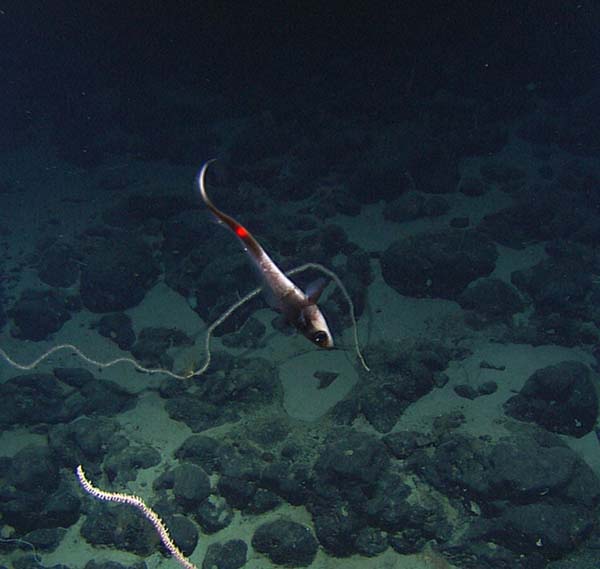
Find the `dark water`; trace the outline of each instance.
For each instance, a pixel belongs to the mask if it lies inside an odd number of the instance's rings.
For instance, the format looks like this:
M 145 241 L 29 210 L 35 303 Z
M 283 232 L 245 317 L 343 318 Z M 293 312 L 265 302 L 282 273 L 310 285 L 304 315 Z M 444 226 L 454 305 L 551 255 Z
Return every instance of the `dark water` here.
M 88 499 L 73 474 L 78 464 L 101 489 L 140 494 L 165 520 L 182 551 L 202 567 L 404 567 L 409 555 L 422 567 L 527 568 L 600 567 L 598 380 L 600 320 L 600 3 L 552 1 L 544 2 L 280 2 L 10 2 L 0 6 L 0 345 L 14 365 L 0 365 L 0 566 L 108 567 L 108 558 L 129 567 L 149 556 L 173 567 L 177 561 L 160 556 L 153 528 L 137 511 Z M 208 191 L 220 208 L 246 225 L 283 271 L 311 262 L 336 272 L 349 298 L 334 280 L 320 304 L 339 350 L 319 350 L 253 297 L 216 328 L 210 367 L 203 369 L 205 328 L 259 283 L 234 237 L 213 225 L 195 187 L 197 171 L 210 158 L 218 158 L 207 177 Z M 55 344 L 80 345 L 88 360 L 65 349 L 21 370 Z M 320 274 L 314 267 L 293 278 L 303 290 Z M 116 357 L 133 358 L 139 367 L 127 364 L 105 365 Z M 92 544 L 75 554 L 72 540 Z

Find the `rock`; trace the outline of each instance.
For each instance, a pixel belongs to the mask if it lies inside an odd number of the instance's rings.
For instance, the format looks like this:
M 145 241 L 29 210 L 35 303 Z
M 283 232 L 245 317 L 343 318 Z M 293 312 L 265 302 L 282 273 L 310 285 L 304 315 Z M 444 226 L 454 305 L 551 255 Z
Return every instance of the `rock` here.
M 101 561 L 89 560 L 84 567 L 84 569 L 146 569 L 146 565 L 145 562 L 141 562 L 133 563 L 129 565 L 124 565 L 120 563 L 113 561 Z M 57 569 L 64 569 L 64 566 L 60 566 L 60 568 L 54 568 Z
M 109 380 L 97 380 L 89 370 L 81 368 L 54 368 L 53 373 L 62 382 L 68 386 L 77 388 L 77 392 L 71 394 L 63 400 L 63 410 L 73 416 L 87 415 L 92 414 L 96 416 L 100 415 L 113 416 L 132 408 L 136 401 L 136 396 L 128 391 L 119 384 Z
M 347 194 L 361 203 L 374 203 L 380 200 L 390 201 L 410 188 L 410 181 L 406 174 L 406 163 L 395 157 L 391 160 L 389 156 L 380 156 L 372 155 L 369 160 L 359 161 L 355 170 L 348 182 L 348 189 Z
M 497 383 L 493 381 L 489 381 L 481 384 L 477 387 L 477 390 L 480 395 L 489 395 L 494 393 L 497 391 L 498 387 Z
M 455 217 L 451 218 L 449 222 L 449 226 L 454 229 L 465 229 L 469 227 L 470 221 L 469 217 L 465 216 Z
M 282 417 L 268 417 L 261 419 L 257 419 L 247 426 L 247 437 L 259 445 L 264 448 L 270 448 L 286 439 L 291 429 L 290 423 Z
M 423 215 L 426 217 L 438 217 L 443 215 L 447 213 L 450 209 L 450 203 L 444 197 L 440 196 L 433 196 L 428 198 L 425 202 L 423 206 Z
M 158 538 L 152 525 L 134 508 L 108 508 L 106 504 L 93 501 L 91 506 L 86 511 L 86 517 L 80 529 L 81 536 L 89 543 L 96 546 L 104 545 L 135 553 L 142 556 L 148 556 L 156 552 Z
M 188 391 L 167 400 L 165 407 L 172 419 L 185 422 L 196 433 L 228 421 L 235 421 L 239 419 L 241 411 L 249 411 L 261 405 L 282 399 L 283 393 L 275 365 L 263 358 L 240 358 L 221 353 L 213 355 L 214 371 L 209 370 L 193 393 Z
M 411 173 L 414 185 L 419 191 L 436 194 L 454 192 L 460 179 L 459 170 L 459 156 L 454 152 L 448 152 L 443 142 L 422 139 L 412 146 L 411 156 L 407 170 Z
M 492 241 L 479 232 L 472 230 L 461 231 L 449 229 L 441 232 L 407 237 L 390 245 L 384 252 L 381 260 L 382 274 L 386 283 L 402 295 L 417 297 L 456 299 L 471 282 L 478 278 L 488 276 L 494 269 L 497 256 L 496 248 Z
M 280 497 L 273 492 L 269 490 L 259 487 L 254 494 L 253 498 L 244 511 L 253 514 L 261 514 L 273 510 L 282 505 L 283 501 Z
M 477 398 L 480 394 L 475 388 L 467 384 L 459 384 L 454 387 L 455 393 L 461 397 L 472 400 Z
M 89 371 L 79 368 L 56 368 L 53 374 L 27 374 L 14 377 L 0 385 L 0 425 L 28 425 L 40 423 L 48 423 L 53 424 L 67 422 L 85 414 L 106 415 L 113 415 L 130 408 L 135 404 L 135 397 L 127 392 L 120 386 L 110 381 L 97 381 Z
M 442 388 L 446 386 L 450 380 L 450 378 L 446 373 L 442 372 L 435 372 L 433 375 L 433 380 L 434 386 L 438 388 Z
M 440 414 L 434 418 L 433 429 L 433 433 L 434 437 L 440 437 L 449 433 L 452 431 L 457 429 L 466 422 L 466 418 L 463 413 L 458 410 L 455 410 Z
M 249 411 L 259 406 L 282 398 L 282 388 L 278 378 L 277 366 L 261 357 L 252 359 L 235 357 L 221 353 L 213 355 L 214 371 L 209 370 L 203 377 L 202 381 L 196 385 L 197 389 L 192 393 L 186 392 L 168 399 L 165 405 L 167 411 L 172 419 L 184 421 L 195 433 L 226 422 L 238 420 L 242 411 Z
M 15 337 L 26 340 L 39 341 L 46 339 L 50 335 L 58 331 L 71 317 L 67 309 L 67 304 L 64 298 L 52 291 L 40 291 L 26 290 L 21 295 L 18 301 L 6 314 L 13 319 L 14 325 L 10 333 Z
M 180 275 L 181 271 L 175 273 L 171 278 L 183 281 L 178 283 L 167 280 L 168 285 L 180 290 L 190 287 L 188 298 L 193 298 L 195 305 L 194 309 L 204 320 L 212 322 L 222 315 L 239 298 L 234 291 L 238 290 L 240 283 L 252 283 L 248 288 L 256 286 L 256 278 L 246 260 L 237 250 L 236 243 L 228 240 L 215 251 L 213 244 L 209 250 L 203 252 L 203 256 L 199 259 L 194 259 L 194 252 L 191 256 L 194 264 L 189 263 L 181 270 L 191 272 L 191 282 L 187 282 L 185 275 Z M 241 307 L 216 330 L 216 336 L 237 331 L 250 316 L 255 312 L 255 308 L 248 304 Z M 199 267 L 203 270 L 196 275 Z
M 165 521 L 173 539 L 184 555 L 189 556 L 194 552 L 198 543 L 199 536 L 197 527 L 188 517 L 181 515 L 167 515 Z
M 57 242 L 45 250 L 40 252 L 41 260 L 38 270 L 40 280 L 52 287 L 69 287 L 75 285 L 79 274 L 80 261 L 74 249 L 70 244 L 62 242 Z
M 462 179 L 458 188 L 460 192 L 467 196 L 474 197 L 483 195 L 486 191 L 486 185 L 478 178 L 471 177 L 467 177 Z
M 414 220 L 423 217 L 436 217 L 445 214 L 450 208 L 449 204 L 446 199 L 441 196 L 427 196 L 415 191 L 411 191 L 404 194 L 389 203 L 384 210 L 384 218 L 391 221 L 400 222 Z
M 166 472 L 157 479 L 155 483 L 155 488 L 160 489 L 166 488 L 171 489 L 177 502 L 184 507 L 186 511 L 194 511 L 199 504 L 208 498 L 211 492 L 211 484 L 207 473 L 199 466 L 189 463 L 182 463 Z
M 226 408 L 230 404 L 238 408 L 243 405 L 264 404 L 272 401 L 280 396 L 281 388 L 276 365 L 270 361 L 262 358 L 242 358 L 227 356 L 218 362 L 219 373 L 206 374 L 198 386 L 198 395 L 203 400 Z
M 281 461 L 267 465 L 261 473 L 260 484 L 280 496 L 293 505 L 300 505 L 306 503 L 311 494 L 312 486 L 311 472 L 308 466 L 302 463 Z
M 425 199 L 424 195 L 414 191 L 411 191 L 404 194 L 387 204 L 383 211 L 384 218 L 390 221 L 399 222 L 414 220 L 422 216 Z
M 44 446 L 30 446 L 22 449 L 10 459 L 0 460 L 0 475 L 3 481 L 0 503 L 0 514 L 4 523 L 13 528 L 17 535 L 22 536 L 28 532 L 41 529 L 66 528 L 77 522 L 80 511 L 80 501 L 70 483 L 60 479 L 60 467 L 59 458 L 53 450 Z
M 423 341 L 406 345 L 384 342 L 366 351 L 365 356 L 371 368 L 371 372 L 362 374 L 361 379 L 345 399 L 339 402 L 331 412 L 337 424 L 350 424 L 360 412 L 378 432 L 384 433 L 391 430 L 409 405 L 427 394 L 434 387 L 434 374 L 445 368 L 450 357 L 449 351 L 439 343 Z
M 134 343 L 136 338 L 133 329 L 131 318 L 123 312 L 108 314 L 100 318 L 99 320 L 92 324 L 92 328 L 97 329 L 100 334 L 116 343 L 120 349 L 128 351 Z
M 165 409 L 172 420 L 184 422 L 193 432 L 200 432 L 222 424 L 228 420 L 223 415 L 218 406 L 203 401 L 198 396 L 185 393 L 176 397 L 168 399 L 165 405 Z
M 69 480 L 64 479 L 59 482 L 59 486 L 55 492 L 48 496 L 47 493 L 43 509 L 34 512 L 41 527 L 52 528 L 59 528 L 59 533 L 63 532 L 65 528 L 69 527 L 79 521 L 81 509 L 81 495 L 78 488 L 74 487 Z
M 394 551 L 402 555 L 408 555 L 417 553 L 424 547 L 426 540 L 420 533 L 419 531 L 412 528 L 406 528 L 395 533 L 389 537 L 389 542 Z
M 0 330 L 3 328 L 7 321 L 5 309 L 5 300 L 3 292 L 3 290 L 0 286 Z M 1 267 L 0 270 L 2 270 Z
M 192 340 L 183 332 L 175 328 L 155 327 L 149 327 L 141 330 L 136 341 L 131 348 L 131 353 L 136 360 L 146 367 L 151 368 L 160 368 L 171 369 L 173 364 L 173 359 L 168 355 L 167 350 L 173 347 L 188 346 L 193 344 Z
M 387 532 L 370 527 L 366 527 L 359 531 L 356 538 L 356 548 L 359 554 L 369 557 L 374 557 L 384 552 L 388 547 L 388 539 Z
M 423 454 L 417 468 L 435 488 L 470 505 L 469 523 L 460 545 L 448 548 L 451 557 L 469 555 L 476 561 L 477 568 L 494 559 L 503 566 L 520 567 L 545 567 L 548 561 L 562 556 L 572 551 L 590 535 L 600 498 L 600 481 L 588 465 L 557 436 L 538 429 L 529 429 L 521 434 L 503 439 L 497 443 L 454 434 L 446 437 L 437 447 L 431 460 Z M 522 558 L 523 564 L 517 563 L 516 558 Z
M 318 540 L 328 553 L 337 557 L 345 557 L 357 553 L 357 540 L 362 531 L 368 527 L 364 515 L 355 511 L 352 504 L 347 499 L 339 499 L 334 501 L 319 500 L 310 507 Z
M 198 223 L 198 212 L 194 210 L 188 209 L 175 216 L 168 219 L 164 222 L 162 228 L 164 239 L 162 246 L 162 250 L 163 256 L 167 265 L 167 274 L 170 268 L 174 268 L 193 250 L 200 245 L 210 240 L 214 233 L 214 227 L 208 223 Z
M 212 474 L 220 469 L 221 461 L 225 449 L 225 445 L 219 441 L 210 437 L 202 435 L 192 435 L 186 439 L 176 452 L 175 456 L 179 459 L 201 466 L 205 472 Z
M 7 473 L 6 482 L 21 490 L 33 493 L 38 491 L 41 487 L 48 495 L 59 487 L 59 466 L 54 455 L 49 448 L 42 446 L 27 446 L 21 450 L 12 458 L 10 467 Z
M 435 439 L 429 434 L 422 433 L 415 431 L 398 431 L 385 436 L 382 440 L 386 445 L 394 456 L 399 459 L 403 459 L 407 458 L 419 449 L 432 446 Z
M 193 514 L 194 519 L 202 528 L 204 532 L 211 534 L 219 531 L 225 528 L 232 522 L 234 514 L 233 510 L 224 498 L 216 495 L 212 495 L 200 504 Z
M 213 543 L 208 546 L 202 566 L 202 569 L 240 569 L 246 562 L 248 545 L 242 540 L 238 539 L 234 539 L 223 543 Z
M 317 552 L 318 544 L 310 529 L 296 522 L 285 520 L 276 520 L 276 521 L 263 524 L 257 528 L 252 539 L 252 545 L 256 551 L 266 554 L 273 563 L 290 567 L 305 567 L 311 564 Z
M 232 507 L 239 509 L 244 509 L 248 507 L 252 501 L 257 491 L 257 485 L 256 481 L 224 475 L 219 479 L 218 486 L 219 493 L 223 496 Z
M 372 435 L 345 429 L 340 429 L 332 432 L 326 445 L 322 448 L 314 468 L 315 477 L 307 506 L 312 514 L 318 540 L 328 552 L 336 556 L 346 556 L 357 552 L 357 540 L 360 532 L 368 526 L 367 510 L 368 506 L 368 497 L 374 496 L 380 479 L 384 474 L 389 463 L 389 457 L 385 444 Z
M 150 196 L 146 193 L 130 195 L 113 207 L 103 212 L 102 217 L 105 223 L 117 228 L 129 227 L 136 228 L 152 219 L 165 220 L 187 211 L 197 209 L 198 205 L 187 195 L 183 196 L 174 194 L 166 195 L 159 195 L 155 193 Z
M 158 272 L 158 267 L 149 246 L 138 238 L 125 233 L 118 233 L 113 235 L 97 236 L 86 249 L 86 254 L 81 273 L 80 286 L 81 299 L 86 308 L 93 312 L 102 313 L 118 311 L 133 307 L 140 303 L 149 289 L 154 285 Z
M 556 446 L 548 448 L 524 442 L 517 444 L 501 442 L 495 445 L 489 455 L 491 462 L 492 468 L 488 469 L 486 487 L 483 491 L 490 499 L 493 495 L 496 499 L 506 498 L 514 502 L 522 502 L 528 500 L 533 500 L 549 492 L 558 491 L 566 487 L 574 474 L 575 467 L 578 462 L 577 455 L 567 447 Z
M 556 226 L 555 217 L 558 217 L 556 205 L 558 198 L 549 198 L 545 196 L 545 189 L 538 188 L 535 194 L 525 196 L 519 199 L 517 203 L 501 210 L 485 215 L 477 228 L 498 243 L 514 249 L 522 249 L 530 243 L 555 237 L 554 231 Z
M 218 488 L 221 495 L 225 497 L 231 506 L 241 509 L 249 508 L 259 487 L 259 481 L 264 464 L 258 452 L 252 447 L 241 446 L 237 448 L 231 448 L 222 455 L 221 468 L 221 476 L 218 483 Z
M 34 530 L 25 534 L 22 538 L 24 542 L 28 542 L 34 546 L 36 551 L 52 552 L 56 549 L 67 532 L 67 530 L 61 527 L 57 527 L 53 528 L 47 528 Z
M 233 333 L 224 335 L 222 338 L 223 345 L 229 348 L 244 349 L 256 349 L 263 344 L 263 338 L 266 332 L 266 327 L 261 321 L 251 316 L 242 326 L 241 328 Z
M 89 418 L 82 417 L 76 421 L 51 426 L 48 435 L 50 446 L 64 464 L 74 465 L 89 462 L 99 465 L 109 452 L 113 453 L 121 451 L 128 446 L 129 442 L 123 435 L 119 434 L 120 428 L 116 421 L 100 417 Z
M 480 169 L 482 176 L 486 182 L 504 184 L 524 179 L 526 176 L 526 172 L 521 169 L 506 162 L 502 162 L 498 160 L 491 161 L 488 161 L 481 165 Z
M 534 266 L 524 270 L 514 271 L 511 275 L 511 280 L 513 284 L 531 296 L 535 304 L 536 310 L 544 314 L 551 312 L 557 312 L 563 314 L 567 314 L 585 300 L 585 296 L 591 291 L 592 285 L 590 273 L 578 258 L 545 259 Z
M 339 487 L 344 486 L 358 485 L 366 490 L 374 484 L 389 462 L 389 457 L 385 444 L 372 435 L 366 433 L 351 431 L 345 433 L 343 431 L 338 433 L 322 450 L 315 466 L 315 471 L 319 479 L 317 484 L 322 483 L 332 484 Z
M 592 509 L 600 500 L 600 481 L 580 458 L 557 437 L 539 430 L 535 437 L 524 435 L 504 440 L 492 445 L 456 434 L 448 436 L 436 449 L 433 457 L 424 468 L 425 477 L 438 489 L 449 494 L 468 495 L 495 511 L 499 508 L 510 507 L 510 503 L 547 502 L 551 504 L 572 503 L 577 500 L 577 505 Z M 583 496 L 582 487 L 587 487 L 587 496 Z M 509 504 L 501 506 L 500 500 L 506 500 Z
M 600 121 L 593 111 L 597 106 L 600 99 L 600 89 L 596 86 L 575 98 L 564 113 L 559 113 L 560 120 L 557 135 L 559 145 L 568 152 L 577 155 L 583 154 L 593 157 L 600 141 L 599 131 L 600 127 Z
M 42 422 L 47 423 L 56 423 L 74 418 L 65 413 L 62 404 L 64 397 L 63 385 L 52 374 L 40 374 L 35 373 L 17 376 L 0 385 L 0 423 L 4 428 L 17 425 L 28 425 Z
M 109 478 L 119 484 L 123 484 L 136 478 L 139 470 L 158 465 L 161 461 L 161 455 L 158 450 L 147 444 L 141 445 L 138 443 L 134 443 L 120 450 L 116 449 L 112 449 L 105 461 L 104 466 L 104 470 Z
M 317 371 L 312 375 L 319 381 L 317 389 L 323 389 L 329 387 L 335 380 L 339 375 L 337 372 L 321 371 Z
M 516 290 L 511 286 L 500 279 L 492 278 L 478 280 L 478 281 L 464 290 L 457 299 L 458 302 L 463 309 L 475 311 L 476 314 L 487 322 L 491 322 L 500 321 L 509 322 L 513 314 L 523 310 L 524 304 Z
M 411 493 L 410 488 L 403 482 L 402 477 L 396 474 L 386 473 L 378 483 L 374 496 L 368 502 L 367 509 L 367 513 L 372 525 L 383 529 L 389 532 L 394 532 L 399 531 L 410 524 L 412 513 L 415 507 L 408 502 L 407 499 Z
M 530 376 L 520 392 L 505 402 L 504 409 L 507 414 L 521 421 L 533 422 L 550 431 L 577 437 L 581 437 L 593 430 L 598 414 L 598 396 L 586 365 L 576 361 L 566 361 L 538 370 Z
M 482 528 L 476 528 L 470 531 L 480 531 L 479 539 L 488 539 L 501 544 L 516 552 L 534 552 L 541 554 L 550 559 L 560 557 L 572 551 L 591 533 L 594 523 L 594 518 L 590 512 L 572 505 L 527 504 L 516 505 L 504 511 L 500 517 L 481 523 Z

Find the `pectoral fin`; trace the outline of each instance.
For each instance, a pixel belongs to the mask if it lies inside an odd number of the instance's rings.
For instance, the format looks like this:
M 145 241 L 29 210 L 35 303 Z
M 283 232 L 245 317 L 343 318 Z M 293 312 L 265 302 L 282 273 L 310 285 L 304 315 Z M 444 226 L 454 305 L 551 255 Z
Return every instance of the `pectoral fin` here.
M 327 282 L 324 278 L 320 278 L 309 284 L 305 292 L 308 299 L 311 303 L 316 304 L 320 297 L 327 284 Z

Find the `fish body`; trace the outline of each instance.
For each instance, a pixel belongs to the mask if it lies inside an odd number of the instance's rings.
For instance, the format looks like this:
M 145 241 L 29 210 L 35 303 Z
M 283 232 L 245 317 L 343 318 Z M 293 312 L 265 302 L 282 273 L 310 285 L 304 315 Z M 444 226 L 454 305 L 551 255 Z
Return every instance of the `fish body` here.
M 261 276 L 264 286 L 269 294 L 275 301 L 277 309 L 281 311 L 286 320 L 314 344 L 323 348 L 333 348 L 334 344 L 326 319 L 319 308 L 317 302 L 325 286 L 326 282 L 322 279 L 310 287 L 305 294 L 302 290 L 286 276 L 247 229 L 232 217 L 217 208 L 207 194 L 205 184 L 205 177 L 208 167 L 215 160 L 210 160 L 203 165 L 198 176 L 198 185 L 202 199 L 215 217 L 229 228 L 237 237 Z

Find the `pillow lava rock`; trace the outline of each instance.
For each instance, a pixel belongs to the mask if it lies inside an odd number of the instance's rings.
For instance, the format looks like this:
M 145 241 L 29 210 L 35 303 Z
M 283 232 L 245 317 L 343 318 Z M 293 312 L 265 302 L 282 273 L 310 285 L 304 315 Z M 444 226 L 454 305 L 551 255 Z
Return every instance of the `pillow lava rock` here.
M 53 291 L 24 290 L 14 306 L 8 311 L 8 315 L 13 319 L 13 327 L 10 333 L 15 337 L 26 340 L 37 341 L 43 340 L 60 329 L 71 317 L 67 309 L 67 301 L 63 296 Z M 0 325 L 2 322 L 2 318 L 0 313 Z
M 153 286 L 158 272 L 158 267 L 150 247 L 140 239 L 132 236 L 115 234 L 111 236 L 97 239 L 86 256 L 85 263 L 81 273 L 80 292 L 83 304 L 92 312 L 101 313 L 118 311 L 133 307 L 140 303 L 149 289 Z
M 496 247 L 490 239 L 478 231 L 445 230 L 440 232 L 411 236 L 392 243 L 383 254 L 381 260 L 382 272 L 385 282 L 401 294 L 414 297 L 441 298 L 455 300 L 470 283 L 476 279 L 487 276 L 494 270 L 497 257 Z
M 599 403 L 597 393 L 588 367 L 577 361 L 564 361 L 557 364 L 540 369 L 530 376 L 519 393 L 506 401 L 504 407 L 506 413 L 516 419 L 526 422 L 533 422 L 550 431 L 577 437 L 581 437 L 593 430 L 598 414 Z

